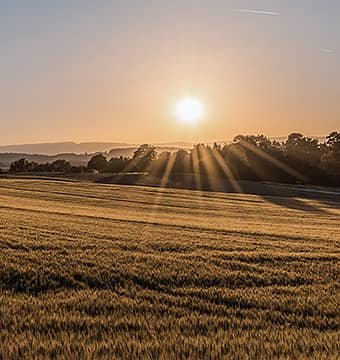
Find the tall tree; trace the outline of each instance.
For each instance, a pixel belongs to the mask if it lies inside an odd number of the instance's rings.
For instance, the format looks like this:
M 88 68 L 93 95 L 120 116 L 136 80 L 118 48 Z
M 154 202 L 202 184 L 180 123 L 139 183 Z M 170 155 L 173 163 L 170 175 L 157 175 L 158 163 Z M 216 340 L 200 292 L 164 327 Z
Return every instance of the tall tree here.
M 157 158 L 157 153 L 154 146 L 147 144 L 143 144 L 138 147 L 138 148 L 134 153 L 131 166 L 135 171 L 144 171 L 147 169 L 151 162 Z
M 89 171 L 93 171 L 94 170 L 102 172 L 106 170 L 107 165 L 107 161 L 106 157 L 102 154 L 98 154 L 98 155 L 93 156 L 88 163 L 87 167 Z

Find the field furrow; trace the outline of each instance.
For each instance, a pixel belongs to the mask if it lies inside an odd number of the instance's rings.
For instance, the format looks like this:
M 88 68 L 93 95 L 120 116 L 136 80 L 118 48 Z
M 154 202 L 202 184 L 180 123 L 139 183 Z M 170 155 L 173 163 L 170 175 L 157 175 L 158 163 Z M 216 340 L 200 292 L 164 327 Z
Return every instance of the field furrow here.
M 38 180 L 3 180 L 0 184 L 0 357 L 7 359 L 28 358 L 91 358 L 95 356 L 111 359 L 186 359 L 209 358 L 213 359 L 304 358 L 316 359 L 337 358 L 339 351 L 340 319 L 339 315 L 340 265 L 340 204 L 338 199 L 310 199 L 228 194 L 128 186 L 115 186 L 70 182 Z

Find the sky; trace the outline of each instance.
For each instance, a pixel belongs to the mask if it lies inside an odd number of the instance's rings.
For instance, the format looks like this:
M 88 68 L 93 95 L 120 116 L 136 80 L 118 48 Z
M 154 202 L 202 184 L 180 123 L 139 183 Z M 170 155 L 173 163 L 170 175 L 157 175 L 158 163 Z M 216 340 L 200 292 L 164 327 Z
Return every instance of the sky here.
M 324 135 L 340 128 L 340 0 L 334 0 L 114 0 L 0 0 L 0 103 L 1 145 L 10 144 L 67 141 L 113 141 L 137 143 L 147 142 L 152 143 L 179 141 L 221 141 L 233 138 L 237 134 L 264 134 L 271 137 L 285 135 L 297 131 L 309 135 Z M 196 124 L 183 124 L 176 119 L 173 109 L 177 101 L 186 96 L 198 97 L 206 107 L 206 115 Z

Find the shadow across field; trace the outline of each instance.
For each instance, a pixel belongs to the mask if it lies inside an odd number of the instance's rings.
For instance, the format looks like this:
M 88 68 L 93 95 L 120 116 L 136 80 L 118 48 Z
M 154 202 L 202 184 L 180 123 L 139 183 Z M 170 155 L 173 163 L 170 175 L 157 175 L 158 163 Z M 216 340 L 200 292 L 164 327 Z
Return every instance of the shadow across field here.
M 328 214 L 331 212 L 326 209 L 340 209 L 340 192 L 338 188 L 331 189 L 319 187 L 315 188 L 306 186 L 243 180 L 237 182 L 237 187 L 242 191 L 237 191 L 234 184 L 225 179 L 203 176 L 200 177 L 200 189 L 197 188 L 197 180 L 193 174 L 173 174 L 165 183 L 159 178 L 146 173 L 129 173 L 127 174 L 89 174 L 85 176 L 81 175 L 76 178 L 72 177 L 56 175 L 52 176 L 24 175 L 26 176 L 0 176 L 0 179 L 50 180 L 64 182 L 66 181 L 76 183 L 80 181 L 91 182 L 102 184 L 127 185 L 170 188 L 174 189 L 193 190 L 199 190 L 207 192 L 240 193 L 260 196 L 264 201 L 289 209 L 308 212 L 317 212 L 321 214 Z M 313 203 L 304 201 L 304 199 L 315 200 Z
M 283 207 L 290 209 L 301 211 L 310 212 L 317 212 L 321 214 L 328 214 L 331 213 L 322 207 L 322 202 L 318 205 L 312 205 L 311 203 L 307 203 L 302 200 L 304 199 L 301 199 L 293 197 L 289 197 L 267 196 L 262 196 L 263 200 L 270 203 Z
M 335 189 L 334 191 L 330 190 L 314 189 L 301 186 L 251 181 L 243 181 L 236 182 L 242 193 L 261 196 L 266 201 L 284 207 L 295 210 L 311 212 L 328 213 L 323 207 L 340 209 L 340 192 Z M 168 181 L 164 186 L 168 188 L 175 188 L 191 190 L 198 190 L 214 192 L 239 193 L 235 188 L 234 184 L 227 180 L 219 178 L 211 178 L 201 176 L 200 189 L 197 189 L 196 181 L 194 175 L 188 174 L 189 175 L 175 174 Z M 123 175 L 113 175 L 101 178 L 96 181 L 98 183 L 109 184 L 132 185 L 160 187 L 161 180 L 150 175 L 140 174 L 125 174 Z M 307 204 L 303 199 L 309 199 L 316 200 L 319 205 Z

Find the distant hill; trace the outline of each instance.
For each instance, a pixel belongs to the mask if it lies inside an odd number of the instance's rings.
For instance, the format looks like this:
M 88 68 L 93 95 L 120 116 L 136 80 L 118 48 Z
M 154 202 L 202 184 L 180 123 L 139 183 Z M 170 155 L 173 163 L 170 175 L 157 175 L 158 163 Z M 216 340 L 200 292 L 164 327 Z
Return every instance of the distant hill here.
M 135 148 L 139 145 L 135 144 L 114 142 L 85 142 L 81 143 L 71 142 L 58 142 L 56 143 L 21 144 L 15 145 L 10 145 L 0 146 L 0 153 L 9 153 L 34 154 L 50 155 L 69 154 L 91 154 L 99 152 L 106 152 L 114 149 L 121 152 L 121 155 L 126 156 L 130 156 L 124 154 L 131 154 L 128 149 Z M 179 142 L 159 143 L 154 143 L 155 146 L 159 148 L 166 148 L 175 149 L 182 148 L 187 149 L 191 148 L 194 144 L 193 142 L 185 142 L 177 141 Z M 287 139 L 287 136 L 283 137 L 274 137 L 270 140 L 284 141 Z M 325 142 L 325 136 L 310 136 L 317 139 L 321 142 Z M 217 141 L 222 144 L 230 142 L 232 140 L 227 140 L 225 141 Z M 126 148 L 126 152 L 122 150 Z
M 35 162 L 39 163 L 43 163 L 52 162 L 59 159 L 63 159 L 69 162 L 74 165 L 86 165 L 89 160 L 94 154 L 87 154 L 89 155 L 81 154 L 75 154 L 69 153 L 53 155 L 34 154 L 22 153 L 4 153 L 0 155 L 0 167 L 9 167 L 11 163 L 20 159 L 25 158 L 26 160 Z
M 52 162 L 58 159 L 64 159 L 74 165 L 86 165 L 92 156 L 99 153 L 105 153 L 108 159 L 115 157 L 131 157 L 138 146 L 134 144 L 120 143 L 98 142 L 77 143 L 73 142 L 62 142 L 58 143 L 23 144 L 15 145 L 0 146 L 0 167 L 4 168 L 9 167 L 11 163 L 22 158 L 39 163 L 43 163 Z M 189 142 L 174 142 L 168 143 L 155 144 L 156 150 L 160 153 L 164 151 L 174 152 L 181 148 L 190 149 L 193 144 Z M 325 136 L 312 136 L 322 142 L 326 140 Z M 288 137 L 277 137 L 270 140 L 285 141 Z M 229 141 L 220 141 L 221 145 Z
M 180 141 L 176 142 L 162 143 L 157 143 L 153 144 L 154 146 L 159 147 L 171 147 L 187 149 L 192 148 L 195 143 L 193 142 L 185 142 Z
M 86 142 L 82 143 L 70 142 L 60 142 L 56 143 L 48 143 L 28 144 L 10 145 L 0 146 L 0 153 L 14 153 L 31 154 L 54 155 L 70 153 L 71 154 L 84 154 L 86 153 L 91 154 L 99 152 L 106 152 L 115 149 L 121 150 L 130 148 L 137 148 L 137 144 L 120 143 L 110 142 Z M 170 148 L 190 148 L 194 144 L 187 142 L 174 142 L 172 143 L 158 143 L 154 145 L 161 148 L 165 147 Z
M 136 146 L 135 144 L 118 143 L 102 142 L 89 142 L 85 143 L 65 142 L 58 143 L 49 143 L 27 144 L 12 145 L 0 146 L 0 153 L 17 153 L 34 154 L 53 155 L 69 153 L 80 154 L 102 152 L 108 151 L 114 148 L 125 148 L 129 147 Z
M 40 163 L 52 162 L 59 159 L 63 159 L 69 162 L 73 165 L 86 165 L 91 158 L 93 156 L 100 153 L 104 153 L 107 158 L 110 159 L 114 157 L 132 157 L 134 152 L 137 148 L 137 146 L 132 147 L 122 148 L 115 148 L 108 151 L 87 153 L 86 154 L 66 153 L 62 153 L 54 155 L 38 154 L 33 154 L 21 152 L 0 153 L 0 167 L 6 168 L 10 166 L 11 163 L 20 159 L 24 158 L 29 161 Z M 160 153 L 166 151 L 173 152 L 177 151 L 180 147 L 174 147 L 156 146 L 156 150 Z

